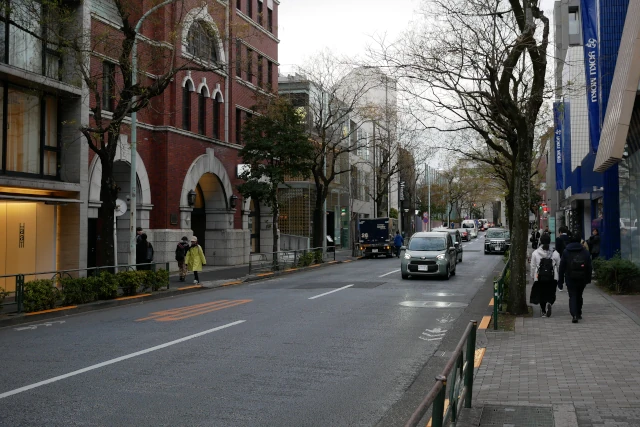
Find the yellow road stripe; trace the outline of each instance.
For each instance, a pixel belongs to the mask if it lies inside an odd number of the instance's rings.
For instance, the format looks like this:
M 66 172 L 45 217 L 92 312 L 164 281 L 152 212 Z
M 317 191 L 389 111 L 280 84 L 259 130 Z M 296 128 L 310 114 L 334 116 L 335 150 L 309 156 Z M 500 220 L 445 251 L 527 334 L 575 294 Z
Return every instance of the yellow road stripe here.
M 289 268 L 284 270 L 286 271 L 284 272 L 288 272 L 297 270 L 297 268 Z
M 332 261 L 328 262 L 328 264 L 338 263 L 336 262 L 338 261 Z
M 190 306 L 182 307 L 174 309 L 165 310 L 157 312 L 152 312 L 150 317 L 139 319 L 136 321 L 142 321 L 164 316 L 168 315 L 179 314 L 207 307 L 211 307 L 224 304 L 230 300 L 219 300 L 211 302 L 198 304 Z
M 149 293 L 147 294 L 143 294 L 131 296 L 123 297 L 116 298 L 115 300 L 126 300 L 140 298 L 152 295 Z
M 193 286 L 189 286 L 178 288 L 178 290 L 186 290 L 190 289 L 199 288 L 203 286 L 201 285 L 191 285 Z
M 219 310 L 244 304 L 253 301 L 251 300 L 220 300 L 211 302 L 169 310 L 151 313 L 151 316 L 135 320 L 138 321 L 153 320 L 162 322 L 167 321 L 172 321 L 181 320 Z
M 352 260 L 344 260 L 343 263 L 353 262 L 352 261 Z
M 66 306 L 68 307 L 64 307 L 51 309 L 40 311 L 35 312 L 25 313 L 25 316 L 29 316 L 34 315 L 46 313 L 55 312 L 67 310 L 77 308 L 77 306 Z
M 476 368 L 480 367 L 485 353 L 486 352 L 486 348 L 480 348 L 475 350 L 474 359 L 474 368 Z
M 443 413 L 446 413 L 447 410 L 449 405 L 449 399 L 445 399 L 444 408 Z M 431 418 L 428 422 L 426 427 L 432 427 L 432 420 Z
M 257 274 L 257 277 L 262 277 L 269 276 L 275 274 L 272 272 L 268 272 L 270 273 L 265 273 Z
M 493 306 L 494 304 L 494 299 L 493 297 L 490 301 L 489 306 Z
M 310 268 L 317 267 L 318 267 L 322 264 L 314 264 L 309 266 Z
M 240 284 L 243 282 L 241 281 L 231 281 L 233 282 L 228 282 L 221 285 L 222 286 L 230 286 Z
M 478 325 L 478 329 L 487 329 L 491 320 L 491 316 L 484 316 L 479 326 Z

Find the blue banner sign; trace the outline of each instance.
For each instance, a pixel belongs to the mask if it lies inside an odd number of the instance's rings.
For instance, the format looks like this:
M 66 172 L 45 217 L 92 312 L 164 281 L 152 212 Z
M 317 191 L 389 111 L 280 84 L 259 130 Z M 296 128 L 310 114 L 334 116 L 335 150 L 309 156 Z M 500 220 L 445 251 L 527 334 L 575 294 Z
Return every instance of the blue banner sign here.
M 589 124 L 589 132 L 592 150 L 594 154 L 598 150 L 600 135 L 600 127 L 601 107 L 600 100 L 601 96 L 600 79 L 600 74 L 598 28 L 597 0 L 581 0 L 581 14 L 583 38 L 586 83 Z
M 562 150 L 563 124 L 563 102 L 554 102 L 553 106 L 554 120 L 554 136 L 553 140 L 554 148 L 555 172 L 556 176 L 556 190 L 564 190 L 563 173 L 563 154 Z

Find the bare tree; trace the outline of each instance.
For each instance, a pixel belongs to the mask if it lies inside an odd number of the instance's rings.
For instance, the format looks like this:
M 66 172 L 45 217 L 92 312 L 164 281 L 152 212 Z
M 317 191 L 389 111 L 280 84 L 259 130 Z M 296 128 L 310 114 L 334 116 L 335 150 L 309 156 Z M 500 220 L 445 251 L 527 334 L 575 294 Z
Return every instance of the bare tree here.
M 432 0 L 424 10 L 428 20 L 419 28 L 406 34 L 401 41 L 382 51 L 381 59 L 401 76 L 404 89 L 413 94 L 423 107 L 422 115 L 425 126 L 447 132 L 469 129 L 475 132 L 488 147 L 505 157 L 513 165 L 511 191 L 513 198 L 512 227 L 511 276 L 508 309 L 513 314 L 526 313 L 526 253 L 530 191 L 530 175 L 537 118 L 547 92 L 545 86 L 550 22 L 534 0 Z M 508 149 L 495 141 L 504 141 Z

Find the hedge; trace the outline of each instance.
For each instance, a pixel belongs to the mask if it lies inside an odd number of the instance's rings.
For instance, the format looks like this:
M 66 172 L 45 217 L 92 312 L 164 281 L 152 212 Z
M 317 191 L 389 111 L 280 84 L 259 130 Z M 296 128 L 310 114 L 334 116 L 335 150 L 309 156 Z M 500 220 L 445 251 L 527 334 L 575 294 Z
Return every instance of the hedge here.
M 149 290 L 156 291 L 169 285 L 169 272 L 165 270 L 154 271 L 150 270 L 141 270 L 139 271 L 124 271 L 114 274 L 104 271 L 98 275 L 78 278 L 65 277 L 55 280 L 36 280 L 25 283 L 24 288 L 24 312 L 31 312 L 54 308 L 58 305 L 67 306 L 87 303 L 99 300 L 106 300 L 116 298 L 119 294 L 119 289 L 124 297 L 135 295 L 139 292 L 145 292 Z
M 622 259 L 618 252 L 614 257 L 608 260 L 597 258 L 593 261 L 593 266 L 595 273 L 595 278 L 599 285 L 603 287 L 619 294 L 626 293 L 630 291 L 637 290 L 640 284 L 640 268 L 634 263 L 627 259 Z

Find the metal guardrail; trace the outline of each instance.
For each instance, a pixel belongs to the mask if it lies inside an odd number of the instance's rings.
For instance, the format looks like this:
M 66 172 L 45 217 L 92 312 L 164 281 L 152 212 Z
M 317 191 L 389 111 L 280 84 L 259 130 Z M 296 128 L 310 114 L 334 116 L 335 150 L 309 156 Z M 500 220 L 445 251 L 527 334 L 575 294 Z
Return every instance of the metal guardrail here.
M 431 427 L 441 427 L 449 420 L 453 423 L 457 423 L 462 407 L 471 408 L 473 391 L 473 380 L 477 325 L 477 321 L 471 320 L 468 325 L 462 337 L 442 373 L 436 377 L 436 382 L 407 422 L 404 427 L 414 427 L 420 424 L 428 410 L 432 406 Z M 448 398 L 449 404 L 445 405 L 447 398 L 447 383 L 451 384 Z M 466 358 L 464 348 L 466 343 Z
M 321 247 L 319 248 L 311 248 L 299 250 L 289 250 L 276 252 L 252 254 L 250 259 L 249 268 L 249 274 L 260 272 L 282 271 L 287 269 L 323 263 L 331 260 L 336 261 L 335 247 L 328 247 L 326 251 Z
M 498 331 L 498 318 L 501 305 L 502 305 L 504 294 L 505 279 L 506 273 L 510 267 L 510 257 L 497 280 L 494 280 L 494 293 L 493 316 L 493 329 Z
M 119 271 L 134 271 L 141 267 L 149 267 L 150 270 L 157 271 L 159 265 L 165 266 L 165 270 L 169 271 L 169 262 L 158 262 L 156 263 L 145 263 L 125 265 L 109 266 L 92 267 L 81 269 L 58 270 L 54 271 L 36 272 L 24 274 L 1 275 L 0 279 L 9 279 L 13 278 L 15 282 L 14 287 L 14 291 L 5 291 L 5 301 L 0 301 L 0 310 L 4 313 L 22 313 L 24 304 L 24 286 L 28 279 L 32 277 L 36 280 L 36 278 L 46 275 L 51 275 L 50 280 L 54 281 L 54 286 L 60 279 L 67 278 L 73 278 L 73 273 L 87 272 L 86 276 L 90 276 L 99 274 L 104 271 L 112 272 Z M 12 307 L 15 306 L 15 311 L 5 311 L 5 307 Z M 171 284 L 167 284 L 168 289 Z M 5 302 L 8 297 L 9 301 Z M 81 277 L 78 273 L 77 277 Z

